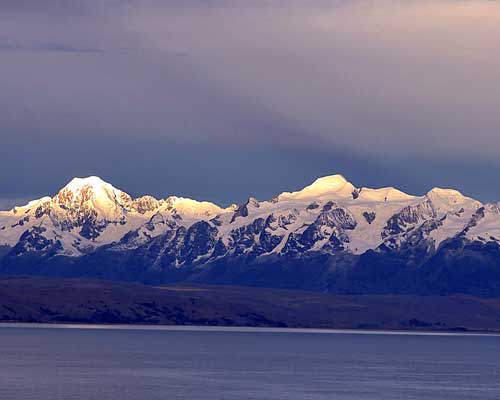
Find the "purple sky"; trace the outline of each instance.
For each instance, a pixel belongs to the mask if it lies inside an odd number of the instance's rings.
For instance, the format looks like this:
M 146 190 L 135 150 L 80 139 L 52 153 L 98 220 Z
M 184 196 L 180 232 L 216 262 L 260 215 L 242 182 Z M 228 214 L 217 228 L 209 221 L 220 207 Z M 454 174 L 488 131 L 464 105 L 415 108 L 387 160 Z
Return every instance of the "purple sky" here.
M 340 172 L 358 186 L 394 185 L 418 195 L 435 186 L 451 186 L 483 200 L 500 200 L 500 186 L 496 178 L 500 170 L 500 5 L 498 1 L 438 0 L 323 1 L 301 0 L 80 0 L 2 0 L 0 18 L 0 206 L 54 192 L 73 176 L 99 175 L 134 195 L 149 193 L 160 197 L 175 194 L 227 203 L 254 195 L 263 198 L 304 185 L 318 176 Z

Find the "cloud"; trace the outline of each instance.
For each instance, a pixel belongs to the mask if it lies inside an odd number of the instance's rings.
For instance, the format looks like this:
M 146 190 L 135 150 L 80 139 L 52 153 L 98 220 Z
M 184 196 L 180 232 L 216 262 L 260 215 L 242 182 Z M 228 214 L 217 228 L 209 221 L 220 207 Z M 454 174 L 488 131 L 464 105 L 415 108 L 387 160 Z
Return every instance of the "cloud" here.
M 36 167 L 42 165 L 56 175 L 58 170 L 73 174 L 96 170 L 103 176 L 110 170 L 119 179 L 127 174 L 139 178 L 141 169 L 149 172 L 145 178 L 183 190 L 182 181 L 197 182 L 195 178 L 207 168 L 215 175 L 218 168 L 230 168 L 223 173 L 229 181 L 253 173 L 261 177 L 254 192 L 275 187 L 287 172 L 300 175 L 301 183 L 316 174 L 355 171 L 353 175 L 370 184 L 389 183 L 381 171 L 399 182 L 411 179 L 415 193 L 424 188 L 418 180 L 459 184 L 483 195 L 493 191 L 490 177 L 498 169 L 500 102 L 495 83 L 500 81 L 500 55 L 497 40 L 500 35 L 500 4 L 491 1 L 411 0 L 344 1 L 308 0 L 279 1 L 229 0 L 206 1 L 192 0 L 65 1 L 9 0 L 2 4 L 0 50 L 0 140 L 0 167 L 4 172 L 11 164 L 23 169 L 24 184 L 40 192 L 54 188 L 47 183 L 55 177 L 44 179 L 46 190 L 39 186 Z M 5 176 L 3 190 L 22 196 L 26 190 Z M 197 183 L 205 189 L 194 194 L 224 192 L 231 196 L 231 190 Z M 211 153 L 234 162 L 236 167 L 210 157 Z M 272 168 L 272 153 L 281 166 Z M 470 169 L 468 174 L 456 166 L 462 164 Z M 294 165 L 297 154 L 305 165 Z M 107 161 L 112 158 L 121 168 L 110 165 Z M 213 167 L 198 165 L 201 158 Z M 248 165 L 238 164 L 238 157 L 245 159 Z M 246 194 L 243 185 L 237 191 Z
M 106 51 L 102 49 L 97 48 L 79 47 L 69 46 L 64 44 L 52 43 L 37 43 L 29 45 L 9 44 L 4 44 L 0 43 L 0 51 L 33 51 L 52 52 L 75 53 L 105 53 Z

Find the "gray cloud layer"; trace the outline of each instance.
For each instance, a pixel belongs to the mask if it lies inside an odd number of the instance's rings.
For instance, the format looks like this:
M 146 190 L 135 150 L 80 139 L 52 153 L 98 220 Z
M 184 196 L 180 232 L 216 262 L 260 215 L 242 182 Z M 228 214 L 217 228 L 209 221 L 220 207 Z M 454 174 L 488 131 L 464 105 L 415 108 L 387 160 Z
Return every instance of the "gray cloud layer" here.
M 9 0 L 2 2 L 0 20 L 0 114 L 0 197 L 23 197 L 50 192 L 72 175 L 99 174 L 136 193 L 152 192 L 161 195 L 176 193 L 227 202 L 255 193 L 267 198 L 276 190 L 298 187 L 320 174 L 342 172 L 360 185 L 396 184 L 412 192 L 426 191 L 432 185 L 450 185 L 484 199 L 500 199 L 500 189 L 494 177 L 500 169 L 500 53 L 497 49 L 500 32 L 500 4 L 491 1 L 413 0 L 346 1 L 280 0 L 64 1 Z

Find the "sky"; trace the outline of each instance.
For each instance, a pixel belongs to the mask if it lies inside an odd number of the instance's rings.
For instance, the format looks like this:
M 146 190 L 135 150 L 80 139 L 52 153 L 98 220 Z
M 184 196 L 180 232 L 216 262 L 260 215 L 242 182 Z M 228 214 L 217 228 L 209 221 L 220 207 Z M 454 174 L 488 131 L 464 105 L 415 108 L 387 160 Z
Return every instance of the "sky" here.
M 263 200 L 283 191 L 299 189 L 320 176 L 341 173 L 356 186 L 379 187 L 391 185 L 413 194 L 423 194 L 434 186 L 452 187 L 483 201 L 500 201 L 500 50 L 500 1 L 487 0 L 44 0 L 2 0 L 0 7 L 0 209 L 54 193 L 75 176 L 97 175 L 134 196 L 150 194 L 160 197 L 176 195 L 211 201 L 224 205 L 254 196 Z

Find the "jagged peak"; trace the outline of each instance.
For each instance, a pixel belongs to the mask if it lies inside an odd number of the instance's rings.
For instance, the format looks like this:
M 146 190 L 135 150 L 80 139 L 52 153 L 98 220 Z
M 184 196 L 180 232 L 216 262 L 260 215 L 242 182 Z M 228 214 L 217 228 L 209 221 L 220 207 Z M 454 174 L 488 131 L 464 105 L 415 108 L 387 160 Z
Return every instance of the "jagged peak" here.
M 327 176 L 318 178 L 311 184 L 296 192 L 285 192 L 277 196 L 278 200 L 286 200 L 290 199 L 293 200 L 317 198 L 327 196 L 352 198 L 352 193 L 356 190 L 355 186 L 345 179 L 345 177 L 339 174 Z
M 164 200 L 158 200 L 154 197 L 149 195 L 145 195 L 134 199 L 130 204 L 130 210 L 143 214 L 156 210 L 163 204 Z
M 489 211 L 497 214 L 500 215 L 500 203 L 487 203 L 486 205 L 485 203 L 485 208 Z
M 260 201 L 253 197 L 249 197 L 245 204 L 247 206 L 253 207 L 255 208 L 259 208 L 260 206 Z
M 155 196 L 148 195 L 144 195 L 136 198 L 134 198 L 134 202 L 160 202 L 164 200 L 159 200 L 154 197 Z

